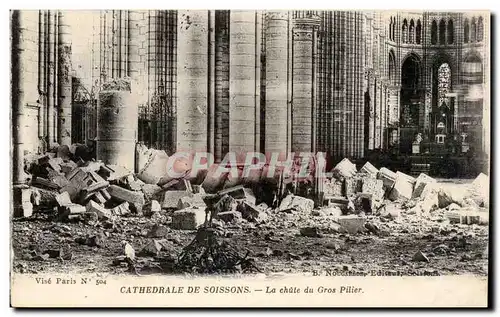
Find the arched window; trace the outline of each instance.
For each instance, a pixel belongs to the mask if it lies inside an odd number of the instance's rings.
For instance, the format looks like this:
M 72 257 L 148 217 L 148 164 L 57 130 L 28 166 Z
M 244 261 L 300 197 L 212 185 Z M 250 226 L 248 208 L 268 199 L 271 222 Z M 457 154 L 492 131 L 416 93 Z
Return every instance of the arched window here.
M 412 19 L 410 20 L 409 35 L 409 43 L 412 43 L 412 45 L 415 41 L 414 40 L 415 33 L 415 29 L 414 20 Z
M 443 104 L 443 103 L 447 105 L 448 103 L 447 99 L 446 94 L 450 92 L 451 86 L 451 70 L 448 64 L 447 63 L 443 63 L 438 69 L 438 105 L 440 108 Z
M 437 45 L 437 24 L 435 20 L 432 22 L 431 31 L 431 44 L 435 45 L 436 43 Z
M 444 20 L 442 18 L 439 24 L 439 44 L 442 45 L 446 44 L 446 24 Z
M 483 18 L 481 17 L 480 16 L 478 20 L 478 24 L 477 41 L 479 42 L 483 40 L 484 35 L 484 31 Z
M 470 41 L 472 42 L 476 41 L 476 35 L 477 31 L 476 27 L 476 23 L 475 16 L 473 19 L 472 17 L 471 28 Z
M 454 28 L 453 21 L 450 19 L 448 22 L 448 27 L 447 25 L 448 31 L 447 29 L 448 33 L 447 35 L 448 37 L 448 44 L 453 44 L 454 40 Z
M 417 44 L 421 44 L 421 25 L 420 18 L 417 22 L 416 31 L 416 42 Z
M 464 24 L 464 43 L 468 43 L 469 41 L 469 20 L 467 19 L 465 19 Z
M 408 24 L 406 19 L 404 19 L 402 27 L 402 41 L 403 43 L 407 43 L 408 41 Z

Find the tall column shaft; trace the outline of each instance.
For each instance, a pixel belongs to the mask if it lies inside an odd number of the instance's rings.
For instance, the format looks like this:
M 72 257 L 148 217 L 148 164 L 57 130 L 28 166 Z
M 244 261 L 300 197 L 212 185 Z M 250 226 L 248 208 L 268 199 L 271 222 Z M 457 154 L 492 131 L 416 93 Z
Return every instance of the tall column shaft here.
M 314 80 L 313 76 L 314 64 L 314 47 L 316 44 L 314 41 L 314 31 L 315 21 L 307 17 L 294 19 L 293 40 L 293 55 L 292 114 L 292 143 L 291 148 L 292 152 L 311 152 L 313 149 L 313 122 L 314 88 L 313 84 Z
M 208 72 L 209 76 L 208 81 L 209 84 L 208 91 L 208 142 L 207 146 L 210 153 L 214 153 L 215 149 L 215 119 L 216 115 L 215 106 L 216 86 L 215 63 L 216 65 L 215 42 L 215 29 L 216 21 L 215 10 L 211 10 L 209 13 L 209 41 Z
M 48 129 L 47 134 L 47 138 L 49 149 L 53 146 L 55 142 L 55 136 L 54 129 L 55 131 L 54 120 L 54 101 L 53 97 L 54 93 L 54 85 L 55 63 L 54 53 L 55 43 L 55 15 L 53 11 L 49 11 L 48 16 L 48 45 L 47 49 L 48 63 L 47 90 L 47 127 Z
M 140 13 L 136 11 L 130 10 L 128 13 L 128 73 L 128 77 L 137 82 L 140 74 L 140 59 L 139 52 L 140 42 L 139 25 L 139 21 L 141 17 Z
M 207 151 L 208 124 L 207 119 L 208 95 L 208 11 L 202 10 L 183 10 L 178 12 L 178 57 L 177 70 L 178 100 L 177 151 Z
M 12 13 L 11 27 L 12 41 L 11 51 L 12 57 L 11 70 L 12 82 L 11 91 L 12 113 L 12 124 L 13 148 L 12 159 L 13 185 L 19 185 L 26 183 L 26 175 L 24 172 L 24 148 L 28 134 L 26 130 L 25 87 L 25 72 L 27 55 L 24 41 L 24 37 L 27 30 L 25 18 L 26 13 L 20 10 L 17 10 Z
M 230 13 L 228 10 L 220 11 L 216 11 L 215 38 L 215 135 L 214 156 L 216 162 L 220 162 L 228 151 L 229 137 L 229 57 L 229 17 Z
M 266 101 L 265 124 L 265 151 L 268 153 L 274 152 L 283 153 L 287 153 L 287 120 L 288 60 L 288 12 L 280 11 L 268 11 L 267 16 L 266 41 Z
M 59 62 L 58 75 L 58 90 L 59 122 L 58 127 L 59 131 L 58 136 L 58 141 L 60 145 L 71 145 L 72 141 L 71 138 L 72 104 L 72 77 L 71 73 L 72 69 L 71 62 L 71 38 L 70 27 L 64 12 L 59 11 L 59 17 L 58 27 L 58 58 Z
M 369 95 L 370 99 L 369 103 L 369 111 L 370 112 L 365 115 L 369 116 L 368 135 L 369 140 L 368 141 L 368 149 L 373 150 L 375 147 L 375 112 L 376 92 L 372 69 L 369 72 Z
M 229 72 L 230 76 L 229 91 L 229 151 L 239 153 L 254 151 L 255 145 L 255 115 L 256 93 L 256 69 L 257 61 L 255 52 L 256 40 L 256 11 L 230 11 L 230 49 Z

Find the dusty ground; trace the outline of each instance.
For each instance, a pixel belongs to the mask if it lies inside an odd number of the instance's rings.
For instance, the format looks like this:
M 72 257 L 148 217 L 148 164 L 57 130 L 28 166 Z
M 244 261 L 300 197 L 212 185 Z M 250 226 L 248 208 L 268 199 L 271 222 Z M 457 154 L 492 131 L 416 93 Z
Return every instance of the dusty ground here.
M 319 271 L 335 271 L 343 274 L 378 271 L 388 274 L 419 275 L 445 275 L 464 274 L 487 275 L 488 256 L 487 252 L 488 226 L 450 224 L 444 215 L 445 210 L 437 210 L 426 216 L 418 216 L 401 209 L 401 215 L 393 219 L 379 216 L 367 216 L 369 222 L 381 229 L 378 234 L 367 232 L 352 235 L 338 232 L 326 210 L 319 215 L 277 212 L 269 210 L 267 220 L 259 225 L 243 221 L 222 225 L 223 238 L 233 245 L 243 255 L 248 249 L 257 267 L 265 273 L 277 272 L 296 273 Z M 148 256 L 138 257 L 137 270 L 139 274 L 165 273 L 172 274 L 167 266 L 195 236 L 195 231 L 172 230 L 168 226 L 168 212 L 150 217 L 123 217 L 114 223 L 64 222 L 55 221 L 50 215 L 42 214 L 29 220 L 13 221 L 12 227 L 13 271 L 24 273 L 45 273 L 54 272 L 130 274 L 126 264 L 114 264 L 114 260 L 123 254 L 122 240 L 128 240 L 137 253 L 152 239 L 167 239 L 167 248 L 156 257 Z M 321 233 L 321 237 L 305 237 L 300 235 L 300 227 L 316 226 Z M 77 240 L 97 235 L 97 246 L 81 245 Z M 148 233 L 155 224 L 164 224 L 163 231 L 158 233 L 156 238 L 149 237 Z M 429 262 L 419 262 L 411 260 L 418 250 L 428 256 Z

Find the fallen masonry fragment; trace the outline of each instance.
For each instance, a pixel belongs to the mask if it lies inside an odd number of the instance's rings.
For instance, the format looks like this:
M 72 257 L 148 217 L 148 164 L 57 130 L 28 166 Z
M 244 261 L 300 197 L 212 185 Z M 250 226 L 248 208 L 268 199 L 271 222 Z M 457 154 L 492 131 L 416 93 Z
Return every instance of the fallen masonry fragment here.
M 137 192 L 128 190 L 120 187 L 116 185 L 111 185 L 108 190 L 111 197 L 119 201 L 124 202 L 128 202 L 136 213 L 142 213 L 142 209 L 145 203 L 144 196 L 143 192 Z

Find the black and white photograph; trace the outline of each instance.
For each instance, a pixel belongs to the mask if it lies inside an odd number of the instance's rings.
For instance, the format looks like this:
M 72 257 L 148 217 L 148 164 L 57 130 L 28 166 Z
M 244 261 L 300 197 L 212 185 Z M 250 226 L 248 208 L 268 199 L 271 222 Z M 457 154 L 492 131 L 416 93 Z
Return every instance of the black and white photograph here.
M 490 231 L 490 11 L 288 10 L 278 10 L 44 10 L 10 10 L 11 175 L 10 248 L 12 305 L 32 306 L 22 295 L 32 287 L 59 287 L 55 292 L 73 292 L 88 280 L 102 289 L 122 279 L 211 278 L 237 279 L 276 276 L 306 276 L 323 282 L 312 288 L 319 296 L 363 296 L 376 306 L 375 291 L 353 284 L 336 284 L 334 279 L 364 278 L 379 289 L 387 279 L 407 282 L 407 291 L 414 281 L 457 279 L 451 290 L 467 291 L 469 285 L 458 277 L 474 279 L 484 292 L 466 295 L 478 306 L 486 306 L 488 294 Z M 272 281 L 259 289 L 237 281 L 225 287 L 213 283 L 200 289 L 198 296 L 236 296 L 267 295 L 273 307 Z M 142 288 L 125 282 L 109 291 L 122 297 L 124 307 L 142 299 L 133 295 L 146 292 L 163 299 L 182 288 L 166 282 Z M 276 293 L 301 293 L 304 286 L 276 287 Z M 418 305 L 418 295 L 391 305 Z M 470 305 L 447 298 L 449 307 Z M 107 305 L 98 300 L 81 305 Z

